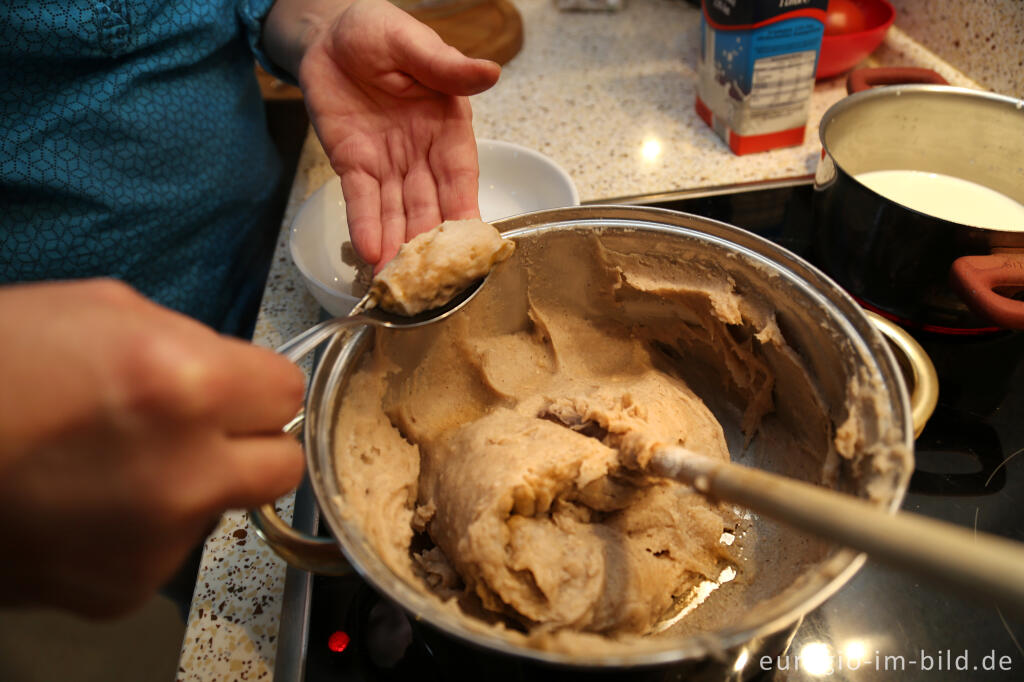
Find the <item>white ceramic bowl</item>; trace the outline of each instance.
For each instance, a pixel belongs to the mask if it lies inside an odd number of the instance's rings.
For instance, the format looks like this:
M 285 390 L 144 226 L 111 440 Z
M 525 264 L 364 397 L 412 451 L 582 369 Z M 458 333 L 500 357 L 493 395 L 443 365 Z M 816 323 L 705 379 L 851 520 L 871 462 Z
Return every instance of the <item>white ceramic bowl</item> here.
M 333 178 L 314 192 L 300 207 L 292 224 L 289 244 L 292 258 L 316 300 L 333 316 L 347 315 L 357 300 L 351 293 L 356 268 L 341 262 L 341 245 L 349 239 L 344 200 L 339 181 Z M 568 174 L 551 159 L 537 151 L 512 143 L 488 140 L 477 140 L 480 171 L 479 186 L 479 201 L 482 218 L 489 221 L 538 210 L 580 205 L 578 191 Z
M 532 149 L 508 142 L 488 140 L 478 140 L 478 154 L 480 170 L 479 185 L 479 204 L 483 220 L 490 221 L 544 209 L 576 206 L 580 204 L 579 194 L 570 176 L 550 158 Z

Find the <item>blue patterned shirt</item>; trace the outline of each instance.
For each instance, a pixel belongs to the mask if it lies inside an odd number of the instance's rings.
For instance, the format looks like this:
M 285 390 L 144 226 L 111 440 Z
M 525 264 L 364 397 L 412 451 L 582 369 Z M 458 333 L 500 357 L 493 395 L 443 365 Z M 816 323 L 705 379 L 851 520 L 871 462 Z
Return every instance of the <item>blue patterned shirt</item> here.
M 253 53 L 259 56 L 260 22 L 274 0 L 4 0 L 0 5 L 0 281 L 8 282 L 109 275 L 125 280 L 155 300 L 224 330 L 232 330 L 246 289 L 253 290 L 250 272 L 256 234 L 267 227 L 268 204 L 280 178 L 279 160 L 268 137 L 261 98 L 253 72 Z

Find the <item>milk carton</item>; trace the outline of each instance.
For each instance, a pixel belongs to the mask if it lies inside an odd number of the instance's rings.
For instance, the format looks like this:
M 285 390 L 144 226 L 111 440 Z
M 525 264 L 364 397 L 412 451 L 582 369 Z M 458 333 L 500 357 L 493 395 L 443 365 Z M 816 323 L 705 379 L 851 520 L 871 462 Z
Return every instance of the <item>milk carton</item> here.
M 743 154 L 802 144 L 804 137 L 828 0 L 703 0 L 696 109 L 701 118 L 718 133 L 734 153 Z

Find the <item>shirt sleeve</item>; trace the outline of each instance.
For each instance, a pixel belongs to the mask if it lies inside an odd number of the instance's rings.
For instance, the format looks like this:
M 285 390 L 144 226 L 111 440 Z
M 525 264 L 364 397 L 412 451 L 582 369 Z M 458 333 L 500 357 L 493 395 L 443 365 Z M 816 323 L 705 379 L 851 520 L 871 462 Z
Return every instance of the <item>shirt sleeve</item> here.
M 239 0 L 237 11 L 245 32 L 249 47 L 262 68 L 276 78 L 292 85 L 297 85 L 297 80 L 289 73 L 273 62 L 264 51 L 262 40 L 263 27 L 266 17 L 274 3 L 274 0 Z

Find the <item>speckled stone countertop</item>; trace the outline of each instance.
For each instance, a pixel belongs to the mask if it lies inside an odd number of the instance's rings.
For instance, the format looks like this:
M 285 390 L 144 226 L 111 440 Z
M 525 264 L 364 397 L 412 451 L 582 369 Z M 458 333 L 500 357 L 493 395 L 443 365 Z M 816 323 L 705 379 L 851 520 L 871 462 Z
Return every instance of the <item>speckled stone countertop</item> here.
M 472 99 L 477 137 L 510 141 L 542 151 L 563 166 L 574 179 L 584 202 L 698 187 L 811 174 L 820 152 L 815 126 L 826 109 L 846 94 L 842 77 L 816 85 L 804 145 L 741 157 L 734 156 L 694 112 L 699 11 L 680 0 L 629 0 L 622 12 L 605 14 L 559 13 L 551 0 L 515 0 L 524 22 L 525 42 L 521 53 L 506 66 L 497 87 Z M 273 677 L 285 564 L 258 540 L 243 511 L 227 513 L 206 543 L 181 654 L 178 680 L 259 680 Z M 287 249 L 288 230 L 282 228 L 255 333 L 255 343 L 273 348 L 317 321 L 321 312 L 292 264 Z M 980 86 L 894 27 L 871 60 L 883 64 L 923 65 L 936 69 L 952 83 L 972 87 Z M 286 229 L 301 202 L 334 175 L 313 135 L 306 140 L 283 223 Z M 291 499 L 282 499 L 278 506 L 285 520 L 291 517 Z

